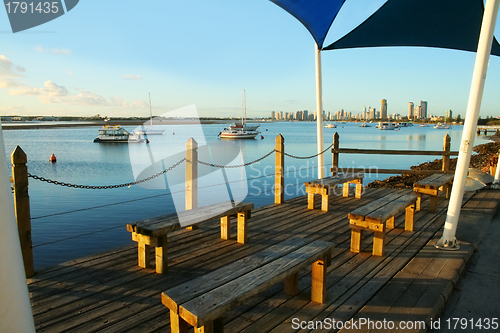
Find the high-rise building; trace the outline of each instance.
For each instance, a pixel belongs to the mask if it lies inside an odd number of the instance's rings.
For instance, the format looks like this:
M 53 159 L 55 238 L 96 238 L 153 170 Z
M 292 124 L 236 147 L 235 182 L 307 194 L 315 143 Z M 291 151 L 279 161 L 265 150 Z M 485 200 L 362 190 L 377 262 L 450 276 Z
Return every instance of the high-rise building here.
M 447 110 L 445 114 L 445 118 L 452 118 L 452 110 Z
M 416 105 L 414 108 L 414 119 L 422 119 L 421 105 L 420 107 L 420 105 Z
M 271 119 L 273 120 L 277 119 L 275 117 L 275 111 L 272 111 L 271 114 Z
M 387 119 L 387 101 L 386 99 L 382 99 L 381 102 L 381 118 L 383 119 Z
M 413 102 L 409 102 L 408 107 L 408 118 L 409 120 L 413 120 L 414 118 L 414 106 Z
M 304 110 L 303 113 L 303 119 L 301 120 L 306 121 L 308 120 L 308 110 Z
M 420 101 L 421 115 L 420 119 L 426 119 L 427 117 L 427 109 L 428 111 L 427 101 Z

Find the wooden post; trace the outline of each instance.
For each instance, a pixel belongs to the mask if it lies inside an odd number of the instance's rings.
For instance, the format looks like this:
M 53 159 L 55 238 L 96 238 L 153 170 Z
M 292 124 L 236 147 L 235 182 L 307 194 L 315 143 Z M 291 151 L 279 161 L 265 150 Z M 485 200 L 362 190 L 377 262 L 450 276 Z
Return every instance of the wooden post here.
M 321 259 L 317 261 L 312 264 L 312 278 L 311 297 L 311 301 L 316 302 L 322 304 L 326 301 L 326 288 L 327 264 L 330 260 L 328 255 L 328 257 Z
M 30 208 L 28 190 L 28 173 L 26 164 L 27 162 L 27 155 L 18 145 L 14 150 L 11 156 L 12 166 L 12 174 L 14 193 L 14 206 L 20 241 L 26 277 L 32 277 L 34 274 L 34 265 L 32 248 L 31 225 Z
M 338 149 L 339 149 L 339 136 L 338 132 L 336 132 L 333 137 L 332 160 L 332 169 L 331 167 L 332 176 L 336 176 L 338 174 L 339 160 L 339 154 L 334 151 Z
M 284 137 L 280 134 L 276 137 L 275 168 L 275 204 L 280 204 L 284 203 Z
M 447 133 L 444 138 L 444 141 L 443 152 L 447 154 L 448 155 L 443 155 L 442 167 L 442 171 L 448 171 L 450 166 L 450 157 L 449 153 L 450 153 L 451 142 L 451 138 Z
M 186 192 L 185 195 L 185 206 L 186 210 L 190 210 L 198 207 L 198 144 L 194 138 L 190 138 L 186 143 L 186 152 L 185 187 Z M 187 229 L 193 230 L 198 228 L 196 225 L 187 227 Z

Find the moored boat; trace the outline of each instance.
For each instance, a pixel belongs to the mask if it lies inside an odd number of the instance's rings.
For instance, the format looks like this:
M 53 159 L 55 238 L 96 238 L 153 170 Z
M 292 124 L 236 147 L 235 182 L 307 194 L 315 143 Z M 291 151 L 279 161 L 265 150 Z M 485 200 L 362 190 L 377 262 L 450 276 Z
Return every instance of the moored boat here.
M 392 130 L 396 129 L 396 125 L 395 123 L 385 122 L 379 122 L 378 127 L 376 127 L 380 130 Z
M 332 123 L 328 123 L 323 127 L 328 128 L 336 128 L 336 125 Z
M 123 128 L 119 125 L 112 126 L 110 125 L 104 125 L 99 131 L 99 136 L 93 141 L 99 143 L 103 142 L 122 143 L 131 143 L 142 142 L 145 140 L 139 135 L 135 135 L 130 133 Z
M 255 131 L 246 131 L 238 129 L 234 130 L 227 130 L 223 131 L 218 135 L 222 138 L 229 139 L 254 139 L 261 132 Z
M 440 123 L 439 123 L 433 127 L 435 128 L 433 129 L 450 129 L 451 127 L 451 126 L 446 124 Z

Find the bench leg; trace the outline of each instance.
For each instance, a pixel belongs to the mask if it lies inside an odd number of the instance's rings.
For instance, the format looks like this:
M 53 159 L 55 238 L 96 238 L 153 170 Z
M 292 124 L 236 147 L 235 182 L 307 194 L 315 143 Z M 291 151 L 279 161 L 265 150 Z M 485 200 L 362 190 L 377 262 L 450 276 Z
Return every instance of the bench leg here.
M 317 261 L 312 264 L 312 278 L 311 297 L 311 301 L 316 302 L 322 304 L 325 302 L 326 294 L 326 281 L 327 265 L 328 259 L 324 258 Z
M 356 198 L 360 199 L 362 196 L 363 189 L 362 180 L 360 180 L 356 183 L 356 187 L 355 198 Z
M 431 195 L 430 197 L 430 201 L 429 210 L 431 212 L 435 212 L 437 211 L 438 197 L 438 196 Z
M 452 186 L 451 184 L 446 184 L 448 185 L 445 185 L 444 189 L 446 194 L 446 198 L 449 199 L 451 194 Z
M 315 201 L 315 195 L 311 193 L 308 193 L 308 209 L 314 209 Z
M 343 183 L 343 195 L 344 197 L 348 197 L 349 193 L 349 183 L 347 182 L 345 183 Z
M 166 235 L 162 237 L 161 237 L 157 240 L 157 244 L 155 248 L 156 261 L 156 272 L 160 274 L 164 274 L 168 271 L 167 254 L 167 237 Z
M 389 229 L 394 229 L 395 225 L 395 216 L 394 216 L 390 218 L 386 221 L 386 227 Z
M 150 261 L 150 245 L 148 245 L 142 242 L 138 242 L 138 263 L 139 267 L 148 268 L 152 267 L 151 266 Z
M 327 194 L 323 194 L 322 196 L 322 200 L 321 209 L 322 211 L 327 212 L 329 208 L 329 195 Z
M 385 233 L 385 230 L 382 231 L 378 231 L 374 232 L 373 247 L 372 255 L 376 256 L 383 256 L 384 254 Z
M 416 194 L 417 198 L 416 205 L 415 207 L 416 211 L 420 211 L 421 209 L 422 194 L 418 192 L 413 192 Z
M 237 242 L 243 244 L 247 242 L 247 230 L 246 232 L 247 218 L 248 212 L 246 211 L 244 212 L 239 212 L 237 216 L 237 230 L 238 228 L 237 235 Z
M 218 318 L 208 323 L 201 327 L 195 327 L 194 330 L 195 333 L 223 333 L 224 329 L 223 328 L 223 320 L 222 318 Z
M 171 332 L 174 333 L 188 333 L 189 327 L 188 323 L 183 319 L 176 313 L 172 311 L 170 311 L 170 320 Z
M 414 219 L 415 205 L 411 205 L 407 207 L 405 213 L 405 230 L 408 231 L 413 231 L 414 229 Z
M 363 230 L 361 229 L 357 229 L 353 228 L 351 232 L 351 252 L 358 253 L 360 253 L 361 249 L 362 237 Z
M 298 273 L 294 273 L 286 278 L 284 281 L 284 290 L 287 295 L 294 296 L 298 294 L 299 292 L 299 275 Z
M 225 217 L 221 217 L 221 237 L 222 239 L 227 240 L 231 238 L 231 223 L 230 216 L 223 216 Z

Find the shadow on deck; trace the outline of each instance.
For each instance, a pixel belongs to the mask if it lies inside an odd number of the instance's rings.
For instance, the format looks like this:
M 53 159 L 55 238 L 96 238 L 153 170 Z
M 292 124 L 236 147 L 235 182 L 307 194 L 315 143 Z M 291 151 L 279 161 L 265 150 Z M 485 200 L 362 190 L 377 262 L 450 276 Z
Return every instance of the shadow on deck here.
M 386 319 L 396 323 L 411 320 L 427 320 L 438 314 L 474 249 L 474 245 L 462 244 L 459 252 L 436 251 L 432 245 L 439 236 L 446 216 L 447 200 L 440 200 L 436 214 L 427 212 L 428 199 L 424 200 L 422 210 L 415 214 L 415 232 L 404 232 L 404 218 L 401 214 L 396 217 L 396 228 L 389 231 L 386 237 L 386 254 L 382 257 L 371 256 L 372 236 L 369 232 L 363 242 L 363 251 L 358 254 L 350 252 L 349 212 L 395 190 L 368 188 L 361 199 L 331 196 L 329 213 L 318 210 L 308 210 L 306 196 L 289 200 L 283 205 L 270 205 L 253 210 L 248 225 L 248 244 L 238 244 L 235 240 L 221 241 L 218 221 L 201 224 L 199 230 L 182 230 L 168 235 L 170 271 L 165 275 L 156 274 L 153 269 L 144 269 L 137 266 L 137 245 L 133 245 L 58 265 L 40 273 L 28 281 L 33 313 L 36 327 L 38 332 L 86 332 L 95 331 L 118 332 L 169 332 L 169 311 L 160 301 L 161 292 L 291 237 L 302 237 L 332 242 L 336 245 L 332 255 L 332 264 L 328 269 L 327 301 L 324 305 L 310 302 L 310 272 L 303 271 L 299 282 L 301 292 L 295 297 L 284 294 L 282 282 L 254 297 L 244 304 L 224 315 L 225 332 L 287 332 L 298 331 L 298 322 L 317 321 L 327 325 L 322 327 L 329 331 L 328 322 L 367 318 L 373 321 Z M 500 200 L 500 191 L 482 191 L 475 194 L 467 193 L 464 198 L 463 219 L 476 223 L 481 215 L 483 219 L 491 219 Z M 304 332 L 312 330 L 308 323 L 303 323 Z M 370 331 L 365 325 L 359 332 Z

